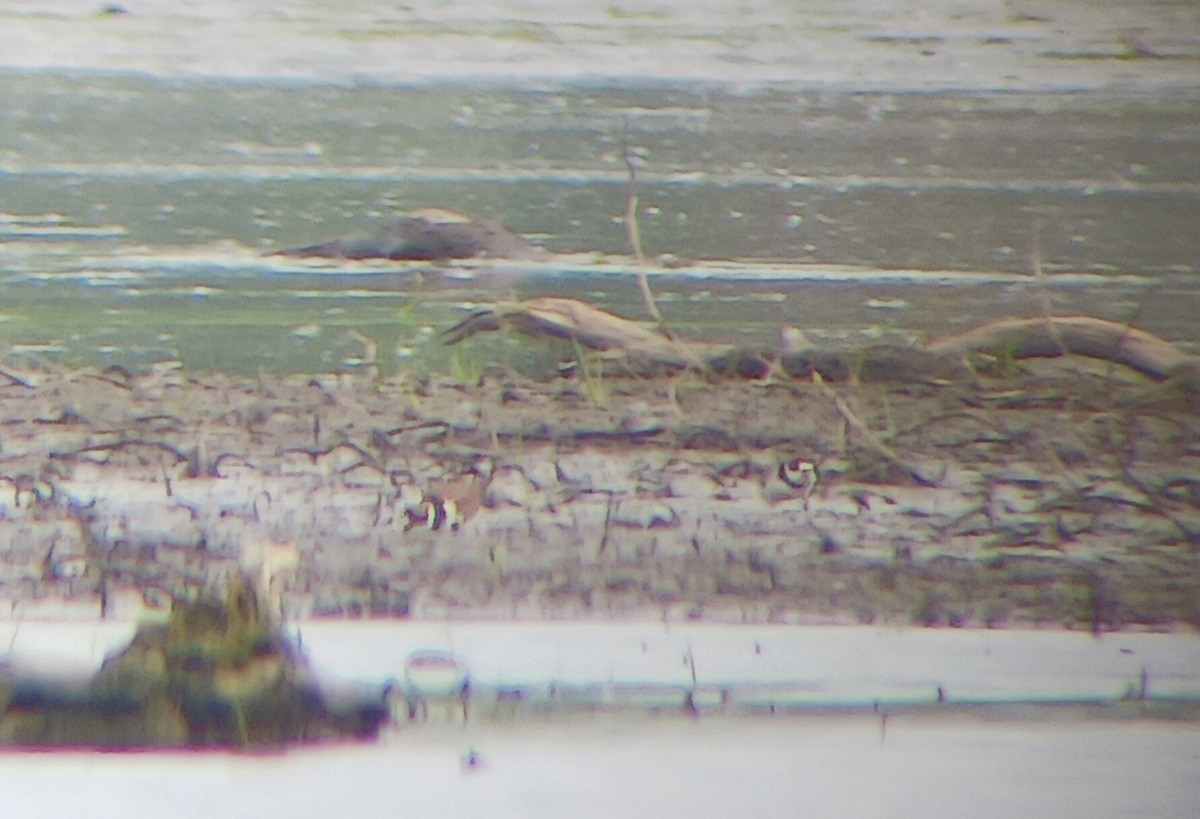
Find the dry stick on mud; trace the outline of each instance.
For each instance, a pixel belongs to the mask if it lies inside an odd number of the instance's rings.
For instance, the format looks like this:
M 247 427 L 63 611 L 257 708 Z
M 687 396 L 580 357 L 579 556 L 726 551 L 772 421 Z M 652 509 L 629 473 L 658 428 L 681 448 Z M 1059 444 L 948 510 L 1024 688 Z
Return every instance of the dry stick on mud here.
M 890 447 L 883 443 L 852 410 L 841 396 L 825 383 L 819 373 L 813 372 L 813 381 L 832 402 L 836 410 L 846 423 L 862 440 L 865 447 L 906 472 L 918 483 L 925 486 L 936 486 L 945 475 L 946 469 L 942 469 L 942 474 L 936 478 L 927 475 L 924 470 L 908 462 Z
M 26 378 L 7 368 L 0 367 L 0 375 L 8 379 L 15 385 L 30 389 L 36 389 L 38 386 Z
M 7 378 L 14 384 L 30 389 L 38 389 L 48 378 L 57 377 L 61 380 L 66 380 L 74 373 L 69 368 L 59 365 L 41 355 L 29 355 L 30 360 L 40 369 L 36 370 L 28 369 L 21 371 L 5 366 L 0 368 L 0 376 Z

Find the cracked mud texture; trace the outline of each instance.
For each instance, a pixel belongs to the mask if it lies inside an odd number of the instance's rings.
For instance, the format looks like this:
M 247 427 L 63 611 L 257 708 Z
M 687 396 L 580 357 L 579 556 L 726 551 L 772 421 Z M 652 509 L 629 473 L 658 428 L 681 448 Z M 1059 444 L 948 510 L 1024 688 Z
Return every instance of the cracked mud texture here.
M 1200 625 L 1200 432 L 1196 394 L 1172 382 L 1161 384 L 1097 363 L 1064 357 L 963 384 L 827 385 L 707 381 L 695 375 L 668 381 L 591 375 L 544 380 L 488 369 L 476 385 L 431 378 L 332 375 L 248 378 L 163 371 L 139 376 L 115 370 L 45 371 L 0 387 L 0 605 L 21 617 L 69 600 L 114 614 L 169 606 L 170 598 L 228 582 L 248 552 L 272 543 L 294 545 L 300 564 L 276 578 L 288 616 L 541 617 L 652 617 L 730 621 L 889 623 L 952 626 L 1061 626 L 1099 631 Z M 931 481 L 881 459 L 834 407 L 836 393 L 878 438 Z

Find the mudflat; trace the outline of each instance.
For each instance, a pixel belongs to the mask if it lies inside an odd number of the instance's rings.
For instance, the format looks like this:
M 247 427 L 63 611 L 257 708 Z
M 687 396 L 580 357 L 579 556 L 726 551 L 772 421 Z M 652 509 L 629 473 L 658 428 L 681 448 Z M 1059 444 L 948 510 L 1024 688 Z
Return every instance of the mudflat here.
M 710 618 L 741 621 L 904 623 L 931 625 L 1055 625 L 1094 630 L 1197 624 L 1200 467 L 1194 390 L 1079 357 L 1015 363 L 1010 370 L 968 382 L 826 384 L 786 378 L 750 382 L 690 375 L 655 378 L 607 375 L 587 356 L 577 373 L 542 380 L 486 366 L 472 381 L 360 375 L 260 377 L 85 370 L 44 373 L 2 386 L 7 474 L 3 481 L 3 580 L 14 610 L 46 596 L 163 604 L 182 589 L 201 588 L 236 571 L 247 544 L 270 543 L 295 551 L 299 566 L 285 580 L 284 610 L 291 615 L 359 615 Z
M 270 543 L 299 556 L 283 602 L 293 614 L 623 615 L 942 624 L 1052 623 L 1097 630 L 1196 623 L 1197 454 L 1194 394 L 1185 386 L 1072 359 L 997 367 L 977 380 L 820 384 L 796 379 L 627 378 L 565 344 L 548 358 L 580 360 L 573 375 L 509 368 L 498 344 L 457 358 L 386 360 L 387 350 L 443 350 L 430 336 L 503 296 L 470 271 L 416 271 L 437 284 L 412 285 L 413 271 L 298 269 L 261 253 L 319 240 L 430 193 L 504 223 L 557 251 L 625 254 L 622 119 L 641 164 L 643 234 L 677 328 L 701 312 L 705 342 L 786 332 L 943 334 L 980 319 L 1085 312 L 1153 331 L 1194 352 L 1196 152 L 1195 8 L 1185 2 L 1135 10 L 1090 3 L 1045 3 L 1029 8 L 849 5 L 835 13 L 771 3 L 729 17 L 719 7 L 676 3 L 583 10 L 421 3 L 384 13 L 373 4 L 299 5 L 284 14 L 216 2 L 82 12 L 72 3 L 0 8 L 11 123 L 6 138 L 6 342 L 52 359 L 46 367 L 13 356 L 4 392 L 3 591 L 16 610 L 48 597 L 153 607 L 235 569 L 246 543 Z M 616 285 L 611 263 L 520 279 L 520 298 L 567 290 L 637 318 L 628 260 Z M 919 270 L 948 287 L 822 286 L 762 289 L 764 279 L 843 262 L 876 271 Z M 955 287 L 982 267 L 1028 278 L 990 291 Z M 704 287 L 703 258 L 750 261 Z M 384 349 L 379 373 L 345 350 Z

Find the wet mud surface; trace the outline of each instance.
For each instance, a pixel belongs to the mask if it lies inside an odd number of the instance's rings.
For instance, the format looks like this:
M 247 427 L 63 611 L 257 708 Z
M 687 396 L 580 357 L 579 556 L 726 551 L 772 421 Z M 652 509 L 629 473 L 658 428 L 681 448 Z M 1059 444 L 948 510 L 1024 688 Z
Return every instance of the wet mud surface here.
M 4 417 L 0 438 L 0 592 L 15 617 L 65 598 L 111 613 L 168 606 L 171 596 L 221 583 L 249 561 L 277 573 L 287 616 L 630 617 L 732 621 L 903 623 L 950 626 L 1054 625 L 1097 631 L 1200 623 L 1200 439 L 1195 392 L 1081 358 L 1033 362 L 968 384 L 822 384 L 619 378 L 595 371 L 541 380 L 487 367 L 477 380 L 339 375 L 247 378 L 166 371 L 134 376 L 118 370 L 42 371 L 0 387 Z M 889 462 L 838 411 L 839 400 L 899 457 Z
M 1047 624 L 1099 630 L 1197 622 L 1200 460 L 1194 391 L 1077 359 L 1021 365 L 977 381 L 820 385 L 622 378 L 586 364 L 567 378 L 550 375 L 571 348 L 516 367 L 507 339 L 450 358 L 432 335 L 499 299 L 568 294 L 632 316 L 640 306 L 626 260 L 627 151 L 638 159 L 641 233 L 672 323 L 697 339 L 762 343 L 796 327 L 818 342 L 866 336 L 939 336 L 997 318 L 1084 314 L 1135 325 L 1195 352 L 1196 10 L 1184 2 L 1137 9 L 1047 0 L 1022 7 L 851 4 L 833 11 L 771 3 L 730 15 L 701 3 L 573 9 L 455 4 L 298 4 L 278 13 L 215 0 L 102 14 L 70 4 L 0 5 L 6 48 L 0 86 L 10 114 L 2 130 L 5 365 L 13 376 L 0 385 L 0 594 L 16 616 L 69 599 L 108 613 L 166 607 L 174 595 L 218 584 L 248 561 L 276 570 L 287 615 L 623 617 L 979 625 Z M 492 285 L 455 269 L 441 282 L 380 270 L 327 269 L 268 254 L 376 225 L 399 211 L 432 203 L 495 219 L 553 252 L 595 254 L 590 263 Z M 841 400 L 898 459 L 883 459 L 837 408 Z M 695 260 L 750 260 L 717 276 Z M 852 287 L 830 265 L 863 268 Z M 361 351 L 378 347 L 380 376 Z

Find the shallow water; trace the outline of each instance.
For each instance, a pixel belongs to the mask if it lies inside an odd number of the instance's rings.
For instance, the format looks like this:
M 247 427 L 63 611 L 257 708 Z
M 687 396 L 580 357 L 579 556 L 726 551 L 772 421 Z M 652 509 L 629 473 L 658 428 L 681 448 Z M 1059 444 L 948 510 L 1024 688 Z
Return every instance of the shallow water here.
M 379 342 L 384 370 L 409 362 L 444 370 L 450 357 L 431 337 L 474 303 L 551 293 L 578 296 L 636 318 L 644 313 L 633 281 L 622 217 L 629 188 L 623 153 L 627 144 L 639 164 L 639 218 L 645 249 L 653 262 L 669 253 L 672 268 L 653 279 L 668 319 L 686 335 L 774 345 L 782 326 L 800 326 L 815 340 L 891 330 L 906 336 L 938 335 L 1001 316 L 1083 312 L 1137 325 L 1188 345 L 1197 343 L 1200 171 L 1200 132 L 1193 127 L 1199 102 L 1097 95 L 893 94 L 766 89 L 738 94 L 713 83 L 620 90 L 579 85 L 387 87 L 9 72 L 0 75 L 7 112 L 0 136 L 4 176 L 1 342 L 57 361 L 141 366 L 178 359 L 188 368 L 250 372 L 353 369 L 362 347 L 346 332 L 354 327 Z M 359 230 L 395 212 L 431 203 L 501 220 L 568 258 L 534 265 L 470 266 L 441 272 L 412 266 L 311 264 L 262 254 Z

